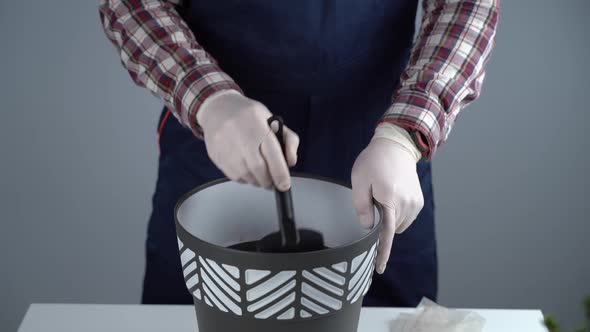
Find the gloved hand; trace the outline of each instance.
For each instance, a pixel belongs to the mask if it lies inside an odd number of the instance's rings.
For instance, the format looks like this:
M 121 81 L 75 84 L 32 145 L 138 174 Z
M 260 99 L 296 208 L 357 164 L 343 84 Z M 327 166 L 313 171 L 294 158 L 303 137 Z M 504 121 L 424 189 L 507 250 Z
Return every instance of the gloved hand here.
M 273 184 L 277 188 L 284 191 L 290 188 L 291 180 L 287 165 L 294 166 L 297 160 L 297 150 L 299 143 L 299 137 L 291 130 L 285 126 L 284 130 L 285 154 L 267 122 L 272 113 L 261 103 L 246 97 L 237 92 L 231 91 L 215 95 L 206 100 L 197 113 L 197 121 L 204 131 L 204 138 L 208 155 L 213 162 L 229 179 L 243 183 L 247 183 L 266 188 L 271 188 Z
M 394 235 L 405 231 L 417 217 L 424 204 L 424 200 L 417 173 L 416 164 L 420 157 L 418 150 L 412 145 L 415 151 L 408 147 L 408 141 L 401 143 L 396 140 L 405 140 L 399 135 L 375 135 L 369 144 L 360 154 L 354 164 L 351 177 L 353 194 L 353 204 L 359 216 L 362 227 L 371 228 L 374 224 L 374 211 L 373 198 L 383 206 L 383 220 L 376 264 L 376 272 L 382 274 L 384 271 L 389 257 Z M 398 138 L 392 140 L 392 136 Z

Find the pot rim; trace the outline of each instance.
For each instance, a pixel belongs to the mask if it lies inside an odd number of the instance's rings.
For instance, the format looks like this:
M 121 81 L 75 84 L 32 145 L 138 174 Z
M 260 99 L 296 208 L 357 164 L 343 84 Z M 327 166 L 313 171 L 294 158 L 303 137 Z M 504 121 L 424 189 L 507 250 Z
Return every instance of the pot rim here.
M 181 205 L 189 198 L 196 193 L 204 190 L 215 185 L 232 181 L 226 177 L 223 177 L 200 185 L 181 196 L 174 208 L 174 217 L 176 226 L 181 228 L 184 233 L 189 234 L 192 238 L 209 246 L 232 253 L 248 256 L 270 256 L 275 257 L 286 256 L 293 257 L 291 256 L 303 257 L 315 255 L 319 253 L 328 254 L 333 252 L 340 251 L 345 248 L 354 246 L 364 241 L 375 233 L 379 231 L 383 220 L 383 209 L 381 204 L 374 199 L 373 202 L 379 213 L 379 217 L 373 226 L 371 230 L 361 237 L 356 240 L 337 247 L 308 252 L 292 253 L 264 253 L 244 251 L 211 243 L 200 238 L 194 235 L 186 229 L 178 219 L 178 211 Z M 345 182 L 322 176 L 314 175 L 302 172 L 293 172 L 290 177 L 295 177 L 323 181 L 342 186 L 349 189 L 353 188 Z

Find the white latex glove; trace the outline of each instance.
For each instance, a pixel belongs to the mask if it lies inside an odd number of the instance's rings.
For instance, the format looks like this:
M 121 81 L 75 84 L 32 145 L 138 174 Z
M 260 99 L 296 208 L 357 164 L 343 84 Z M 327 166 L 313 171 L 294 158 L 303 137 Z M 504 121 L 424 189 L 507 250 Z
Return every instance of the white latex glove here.
M 263 187 L 270 189 L 273 185 L 280 190 L 284 191 L 290 188 L 291 182 L 288 166 L 295 166 L 297 159 L 297 150 L 299 143 L 299 137 L 291 130 L 284 126 L 285 155 L 275 135 L 268 125 L 267 121 L 273 114 L 261 103 L 246 97 L 237 92 L 233 91 L 212 96 L 206 100 L 197 114 L 197 119 L 204 132 L 204 138 L 208 154 L 213 163 L 231 180 Z
M 383 209 L 383 220 L 376 264 L 376 272 L 382 274 L 389 258 L 394 235 L 405 231 L 417 217 L 424 204 L 424 200 L 417 173 L 416 164 L 419 157 L 415 151 L 411 151 L 406 145 L 385 137 L 392 137 L 392 135 L 375 135 L 370 143 L 360 154 L 354 164 L 351 177 L 353 194 L 353 203 L 363 226 L 370 229 L 374 224 L 374 210 L 373 199 L 380 203 Z

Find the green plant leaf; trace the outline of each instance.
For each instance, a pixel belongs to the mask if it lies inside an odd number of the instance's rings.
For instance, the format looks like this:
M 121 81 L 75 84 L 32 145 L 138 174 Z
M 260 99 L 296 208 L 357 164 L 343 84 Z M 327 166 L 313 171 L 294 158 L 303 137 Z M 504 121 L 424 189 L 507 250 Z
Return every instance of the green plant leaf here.
M 590 295 L 587 295 L 584 300 L 585 312 L 587 320 L 590 321 Z M 589 327 L 590 329 L 590 326 Z
M 547 329 L 551 332 L 561 332 L 561 328 L 556 320 L 553 316 L 547 315 L 543 318 L 543 323 Z M 573 331 L 574 332 L 590 332 L 590 295 L 587 295 L 583 301 L 584 308 L 587 321 L 587 328 L 580 328 Z
M 557 322 L 554 317 L 547 315 L 549 316 L 545 316 L 543 322 L 544 324 L 550 332 L 560 332 L 560 328 L 558 323 Z

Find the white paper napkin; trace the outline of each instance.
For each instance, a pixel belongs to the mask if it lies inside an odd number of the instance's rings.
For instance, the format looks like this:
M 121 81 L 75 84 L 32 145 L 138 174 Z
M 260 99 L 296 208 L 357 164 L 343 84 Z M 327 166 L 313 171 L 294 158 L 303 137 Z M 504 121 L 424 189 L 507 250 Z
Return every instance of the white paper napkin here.
M 471 311 L 445 308 L 424 297 L 417 308 L 416 312 L 411 314 L 405 313 L 400 314 L 393 322 L 391 326 L 391 332 L 481 332 L 485 323 L 485 319 L 478 314 Z

